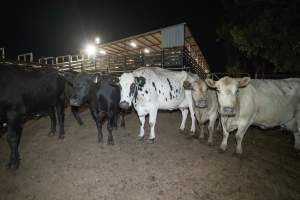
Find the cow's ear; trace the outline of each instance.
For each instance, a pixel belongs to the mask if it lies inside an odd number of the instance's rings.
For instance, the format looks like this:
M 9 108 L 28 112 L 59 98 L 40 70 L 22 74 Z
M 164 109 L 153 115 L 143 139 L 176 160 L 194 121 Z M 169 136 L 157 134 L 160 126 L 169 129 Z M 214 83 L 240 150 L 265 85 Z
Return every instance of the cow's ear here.
M 205 81 L 208 86 L 212 88 L 216 88 L 216 82 L 214 80 L 210 79 L 206 79 Z
M 60 74 L 68 84 L 73 85 L 74 80 L 76 75 L 74 73 L 68 72 L 64 72 L 60 73 Z
M 135 77 L 135 82 L 137 85 L 137 86 L 142 88 L 145 84 L 146 81 L 144 77 L 140 76 L 141 77 Z
M 109 82 L 110 85 L 115 87 L 119 87 L 120 86 L 119 79 L 118 77 L 112 77 Z
M 95 84 L 96 83 L 100 82 L 101 76 L 99 73 L 95 73 L 97 74 L 93 74 L 92 76 L 92 80 Z
M 250 77 L 243 77 L 240 81 L 239 79 L 238 86 L 239 87 L 246 87 L 249 83 L 251 79 Z
M 184 81 L 183 85 L 184 89 L 188 90 L 192 90 L 193 88 L 192 89 L 192 84 L 188 81 Z

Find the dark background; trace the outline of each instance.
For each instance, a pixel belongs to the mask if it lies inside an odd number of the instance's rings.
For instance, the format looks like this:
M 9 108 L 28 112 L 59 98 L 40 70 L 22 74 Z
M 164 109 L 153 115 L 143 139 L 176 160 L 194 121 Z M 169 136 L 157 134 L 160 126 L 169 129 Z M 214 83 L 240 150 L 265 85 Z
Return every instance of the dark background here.
M 225 61 L 225 57 L 223 51 L 222 44 L 217 42 L 216 28 L 220 22 L 223 11 L 221 1 L 121 1 L 113 1 L 87 0 L 83 1 L 75 0 L 51 0 L 47 1 L 12 1 L 2 2 L 0 13 L 1 17 L 0 47 L 5 47 L 6 51 L 6 57 L 14 59 L 18 53 L 34 52 L 35 58 L 42 56 L 56 56 L 76 53 L 79 49 L 83 48 L 87 41 L 92 39 L 96 36 L 100 37 L 102 42 L 107 42 L 179 23 L 186 22 L 190 28 L 200 47 L 212 71 L 221 71 Z

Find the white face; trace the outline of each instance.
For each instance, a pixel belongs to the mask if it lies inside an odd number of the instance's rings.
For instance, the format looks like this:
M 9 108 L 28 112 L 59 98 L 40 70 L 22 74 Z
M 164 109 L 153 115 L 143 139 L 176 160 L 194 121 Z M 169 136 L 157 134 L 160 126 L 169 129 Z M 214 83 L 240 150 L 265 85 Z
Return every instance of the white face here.
M 119 81 L 121 88 L 121 96 L 120 103 L 128 103 L 130 107 L 134 96 L 132 89 L 133 91 L 134 87 L 134 77 L 132 73 L 125 73 L 120 76 Z
M 220 105 L 220 111 L 222 115 L 235 115 L 236 110 L 236 106 L 238 95 L 238 82 L 234 80 L 225 80 L 225 81 L 221 79 L 222 80 L 217 81 L 216 83 L 218 100 Z
M 205 80 L 208 85 L 208 86 L 216 89 L 220 108 L 220 113 L 223 115 L 235 115 L 237 110 L 238 95 L 239 89 L 240 87 L 244 87 L 248 85 L 250 78 L 246 77 L 239 79 L 227 77 L 224 77 L 217 81 L 216 82 L 212 80 Z
M 192 88 L 192 96 L 196 107 L 203 108 L 207 107 L 207 93 L 208 88 L 204 81 L 203 80 L 200 80 L 196 81 L 191 84 Z

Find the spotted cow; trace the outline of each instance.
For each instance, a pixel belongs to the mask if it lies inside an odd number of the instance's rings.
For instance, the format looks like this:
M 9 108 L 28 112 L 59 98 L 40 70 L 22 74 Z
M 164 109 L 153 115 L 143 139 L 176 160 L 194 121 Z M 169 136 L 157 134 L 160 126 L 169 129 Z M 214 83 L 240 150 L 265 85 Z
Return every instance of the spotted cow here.
M 194 81 L 199 79 L 197 75 L 193 75 L 183 71 L 179 72 L 172 71 L 156 67 L 144 67 L 136 70 L 131 73 L 123 73 L 119 79 L 119 84 L 121 88 L 121 94 L 120 107 L 127 110 L 132 104 L 137 112 L 140 122 L 140 129 L 139 138 L 144 139 L 144 128 L 145 118 L 149 113 L 149 122 L 151 130 L 150 129 L 149 143 L 155 143 L 155 126 L 158 109 L 165 110 L 169 110 L 180 109 L 182 113 L 182 120 L 180 130 L 184 130 L 189 109 L 192 121 L 191 132 L 195 132 L 195 121 L 191 91 L 183 89 L 183 81 Z

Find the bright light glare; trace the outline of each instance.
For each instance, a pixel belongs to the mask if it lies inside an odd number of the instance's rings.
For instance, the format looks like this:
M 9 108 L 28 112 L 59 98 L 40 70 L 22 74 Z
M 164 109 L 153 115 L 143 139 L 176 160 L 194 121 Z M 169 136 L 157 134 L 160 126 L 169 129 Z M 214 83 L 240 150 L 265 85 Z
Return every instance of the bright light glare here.
M 137 44 L 135 42 L 131 42 L 130 45 L 135 48 L 137 47 Z
M 106 55 L 106 51 L 102 49 L 103 50 L 98 51 L 101 53 L 99 54 Z
M 98 44 L 100 44 L 100 38 L 98 37 L 95 38 L 95 43 Z
M 94 45 L 88 44 L 85 49 L 85 51 L 87 55 L 92 56 L 96 54 L 96 47 Z
M 144 53 L 148 54 L 149 52 L 150 54 L 150 50 L 146 48 L 144 49 Z

